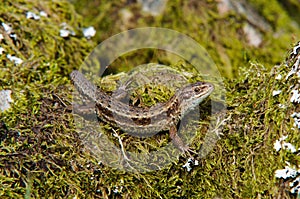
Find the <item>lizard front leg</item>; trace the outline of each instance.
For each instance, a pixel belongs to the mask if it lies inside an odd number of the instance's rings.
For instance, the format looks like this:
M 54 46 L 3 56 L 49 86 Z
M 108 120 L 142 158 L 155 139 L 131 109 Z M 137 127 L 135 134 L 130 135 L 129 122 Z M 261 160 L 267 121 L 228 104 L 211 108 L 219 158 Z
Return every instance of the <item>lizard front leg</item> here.
M 171 138 L 174 145 L 183 152 L 185 153 L 187 152 L 188 154 L 190 150 L 191 151 L 189 148 L 182 140 L 178 135 L 177 133 L 177 129 L 176 125 L 172 125 L 170 128 L 169 133 Z

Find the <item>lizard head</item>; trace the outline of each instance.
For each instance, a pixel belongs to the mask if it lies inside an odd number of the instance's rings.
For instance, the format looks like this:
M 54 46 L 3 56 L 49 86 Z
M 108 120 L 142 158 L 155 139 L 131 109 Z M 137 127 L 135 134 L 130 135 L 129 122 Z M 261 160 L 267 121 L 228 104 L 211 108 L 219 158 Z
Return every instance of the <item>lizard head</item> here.
M 197 83 L 190 84 L 184 87 L 177 91 L 176 95 L 181 102 L 181 108 L 183 109 L 183 113 L 184 113 L 194 108 L 199 104 L 206 98 L 209 96 L 214 89 L 214 87 L 212 84 L 204 82 L 195 82 Z

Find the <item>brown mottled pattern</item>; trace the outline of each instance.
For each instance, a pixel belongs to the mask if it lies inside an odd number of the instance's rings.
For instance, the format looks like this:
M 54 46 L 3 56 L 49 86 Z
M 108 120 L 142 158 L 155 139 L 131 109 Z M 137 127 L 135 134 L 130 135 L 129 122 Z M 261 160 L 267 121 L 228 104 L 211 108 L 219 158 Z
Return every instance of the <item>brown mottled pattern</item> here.
M 211 94 L 214 88 L 212 84 L 203 82 L 199 82 L 188 85 L 178 90 L 172 98 L 167 102 L 163 104 L 159 104 L 150 108 L 141 108 L 130 106 L 110 96 L 99 89 L 84 77 L 84 75 L 78 71 L 73 71 L 70 76 L 75 86 L 79 91 L 79 92 L 84 94 L 96 103 L 96 111 L 98 118 L 112 125 L 120 128 L 126 132 L 143 137 L 152 135 L 164 130 L 175 129 L 178 122 L 187 112 L 195 107 Z M 178 135 L 174 135 L 171 137 L 176 137 L 175 144 L 180 143 Z M 183 146 L 177 146 L 182 149 L 186 147 Z M 176 132 L 171 133 L 176 134 Z

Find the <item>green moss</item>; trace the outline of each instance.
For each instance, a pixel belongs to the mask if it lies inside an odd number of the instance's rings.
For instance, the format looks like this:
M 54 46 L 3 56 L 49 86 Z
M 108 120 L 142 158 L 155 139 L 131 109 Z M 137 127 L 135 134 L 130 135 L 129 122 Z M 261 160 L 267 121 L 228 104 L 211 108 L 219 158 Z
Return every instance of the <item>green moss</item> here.
M 236 108 L 230 113 L 232 123 L 228 123 L 229 129 L 234 129 L 229 137 L 234 136 L 235 142 L 228 145 L 234 144 L 241 147 L 230 149 L 231 153 L 238 157 L 244 157 L 235 162 L 243 172 L 240 178 L 243 185 L 239 187 L 239 197 L 246 198 L 259 194 L 264 195 L 276 195 L 278 190 L 276 188 L 276 182 L 273 176 L 276 169 L 284 167 L 286 161 L 290 161 L 294 158 L 298 159 L 294 165 L 299 165 L 299 156 L 294 155 L 290 160 L 286 160 L 287 156 L 282 160 L 282 155 L 277 154 L 273 148 L 274 141 L 282 136 L 287 134 L 293 138 L 291 140 L 293 144 L 299 143 L 298 130 L 291 130 L 292 126 L 289 117 L 295 110 L 296 106 L 289 102 L 292 82 L 286 82 L 284 79 L 291 69 L 284 64 L 277 68 L 273 68 L 273 73 L 268 72 L 263 66 L 253 62 L 250 69 L 244 70 L 243 74 L 239 80 L 237 80 L 228 97 L 229 101 L 233 99 L 232 104 Z M 283 92 L 278 96 L 273 96 L 272 91 L 280 89 Z M 282 80 L 274 80 L 279 73 L 283 76 Z M 285 105 L 287 108 L 279 109 L 279 104 Z M 288 152 L 279 152 L 282 153 L 290 153 Z M 237 126 L 234 124 L 240 124 Z
M 224 16 L 219 16 L 214 1 L 169 1 L 163 16 L 154 17 L 140 11 L 139 4 L 130 4 L 125 7 L 134 16 L 125 24 L 121 13 L 125 5 L 125 1 L 96 1 L 90 2 L 76 1 L 76 7 L 84 17 L 77 14 L 71 4 L 63 1 L 41 2 L 27 1 L 5 2 L 1 4 L 0 20 L 11 25 L 18 38 L 16 42 L 0 28 L 1 33 L 6 37 L 0 42 L 5 51 L 0 57 L 0 89 L 11 89 L 13 101 L 12 108 L 0 114 L 0 198 L 7 198 L 98 198 L 139 198 L 143 197 L 154 198 L 211 198 L 215 197 L 232 198 L 249 198 L 290 197 L 279 180 L 274 178 L 274 170 L 283 168 L 286 160 L 295 165 L 299 165 L 299 157 L 287 151 L 274 152 L 273 142 L 283 135 L 289 134 L 289 139 L 296 147 L 299 142 L 299 131 L 292 128 L 293 123 L 290 119 L 290 114 L 299 108 L 289 102 L 290 86 L 296 81 L 274 80 L 279 73 L 285 77 L 290 69 L 284 65 L 273 68 L 271 73 L 268 68 L 282 61 L 291 42 L 290 32 L 298 34 L 299 30 L 292 25 L 290 17 L 277 2 L 271 1 L 268 7 L 264 1 L 260 3 L 251 1 L 258 8 L 267 21 L 271 23 L 274 30 L 264 34 L 264 42 L 260 48 L 249 47 L 240 30 L 244 22 L 242 17 L 229 13 Z M 199 166 L 195 166 L 190 173 L 182 167 L 187 159 L 182 156 L 163 169 L 154 172 L 142 173 L 132 173 L 114 169 L 102 163 L 87 150 L 74 126 L 74 120 L 71 110 L 71 98 L 72 86 L 68 76 L 72 70 L 79 67 L 85 57 L 97 43 L 82 37 L 81 28 L 87 24 L 97 27 L 97 38 L 93 41 L 101 41 L 122 30 L 135 27 L 154 26 L 172 28 L 190 36 L 199 42 L 207 49 L 222 72 L 223 76 L 232 78 L 225 79 L 227 92 L 226 101 L 228 108 L 226 115 L 227 120 L 222 131 L 223 135 L 211 153 L 199 161 Z M 158 51 L 144 51 L 138 57 L 135 53 L 126 55 L 117 60 L 114 64 L 128 70 L 132 66 L 146 62 L 154 62 L 172 64 L 170 56 Z M 162 134 L 154 138 L 136 139 L 124 134 L 120 134 L 128 150 L 156 149 L 168 142 L 168 135 Z M 205 118 L 208 104 L 203 103 L 201 111 L 205 113 L 196 137 L 191 146 L 197 151 L 208 124 Z M 59 31 L 64 21 L 76 31 L 76 36 L 65 38 L 59 37 Z M 48 13 L 48 17 L 43 17 L 39 20 L 27 19 L 25 13 L 31 11 L 38 13 L 41 9 Z M 20 65 L 16 65 L 7 59 L 6 54 L 15 55 L 25 61 Z M 167 93 L 168 88 L 151 88 L 155 90 L 155 96 Z M 272 91 L 281 89 L 283 94 L 273 97 Z M 146 102 L 152 103 L 152 96 L 146 95 Z M 117 145 L 119 141 L 112 135 L 108 135 Z M 278 108 L 280 103 L 286 105 L 285 109 Z M 250 60 L 254 60 L 250 66 L 246 63 Z
M 256 60 L 263 64 L 270 69 L 273 65 L 281 63 L 282 55 L 287 49 L 286 44 L 294 42 L 292 38 L 299 34 L 299 30 L 293 21 L 292 14 L 296 12 L 287 13 L 277 1 L 251 1 L 251 4 L 262 17 L 271 25 L 271 29 L 267 31 L 257 30 L 262 34 L 263 40 L 262 44 L 258 47 L 249 46 L 245 34 L 243 34 L 242 27 L 247 23 L 246 16 L 238 14 L 233 11 L 223 15 L 220 15 L 217 10 L 216 2 L 208 1 L 168 1 L 165 11 L 161 15 L 154 17 L 147 13 L 141 11 L 139 4 L 133 3 L 105 1 L 100 1 L 96 3 L 87 3 L 83 0 L 74 2 L 76 9 L 85 16 L 87 21 L 95 26 L 101 33 L 97 41 L 100 42 L 114 34 L 128 29 L 147 26 L 169 28 L 178 31 L 191 37 L 201 44 L 206 49 L 217 65 L 223 76 L 233 78 L 237 76 L 240 67 L 247 64 L 251 60 Z M 144 63 L 142 58 L 145 53 L 142 53 L 142 57 L 129 60 L 133 62 L 138 58 L 139 64 Z M 123 13 L 125 8 L 128 18 L 124 17 Z M 91 9 L 93 14 L 89 15 Z M 298 9 L 295 5 L 294 9 Z
M 69 185 L 79 183 L 76 187 L 71 188 L 73 193 L 79 195 L 84 193 L 76 191 L 80 185 L 80 173 L 71 175 L 69 162 L 73 156 L 81 153 L 74 148 L 76 144 L 76 135 L 72 134 L 69 124 L 72 120 L 64 105 L 69 103 L 67 99 L 71 90 L 66 89 L 62 92 L 63 85 L 69 84 L 68 75 L 72 69 L 80 65 L 89 48 L 94 44 L 85 40 L 77 31 L 78 36 L 65 39 L 59 36 L 60 24 L 66 21 L 70 25 L 80 29 L 81 25 L 80 18 L 74 11 L 73 7 L 65 2 L 44 2 L 38 3 L 18 1 L 13 3 L 5 2 L 1 3 L 1 10 L 6 10 L 0 14 L 0 21 L 10 25 L 17 36 L 17 42 L 1 29 L 1 33 L 4 37 L 0 45 L 6 50 L 1 56 L 0 73 L 0 89 L 11 89 L 13 101 L 12 108 L 1 114 L 1 156 L 1 164 L 0 168 L 1 174 L 1 197 L 26 198 L 32 197 L 36 198 L 48 196 L 65 196 L 69 189 Z M 47 13 L 49 17 L 43 17 L 39 20 L 27 19 L 26 12 L 31 11 L 37 13 L 42 10 Z M 22 65 L 16 65 L 7 59 L 6 54 L 15 55 L 23 60 Z M 67 183 L 66 179 L 72 179 Z

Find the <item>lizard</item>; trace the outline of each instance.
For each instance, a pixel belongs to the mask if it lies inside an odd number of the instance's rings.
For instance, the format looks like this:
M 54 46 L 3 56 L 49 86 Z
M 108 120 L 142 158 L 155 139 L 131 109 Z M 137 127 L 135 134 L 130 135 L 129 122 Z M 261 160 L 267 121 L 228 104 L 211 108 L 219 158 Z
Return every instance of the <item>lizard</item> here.
M 125 132 L 134 134 L 141 137 L 150 136 L 162 131 L 169 131 L 170 136 L 173 143 L 177 148 L 184 152 L 190 151 L 189 147 L 184 143 L 177 133 L 177 124 L 188 112 L 197 106 L 213 92 L 214 88 L 213 84 L 205 82 L 198 82 L 189 84 L 177 90 L 173 96 L 165 103 L 160 103 L 149 108 L 130 106 L 111 96 L 99 88 L 87 79 L 81 72 L 74 70 L 70 75 L 70 77 L 77 90 L 82 94 L 87 96 L 95 105 L 95 109 L 98 119 L 110 124 L 121 129 Z

